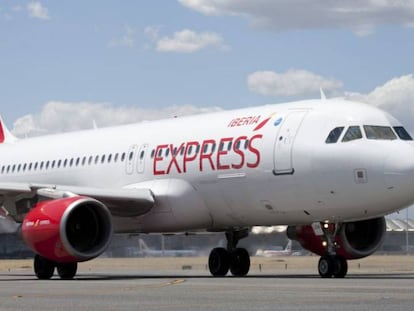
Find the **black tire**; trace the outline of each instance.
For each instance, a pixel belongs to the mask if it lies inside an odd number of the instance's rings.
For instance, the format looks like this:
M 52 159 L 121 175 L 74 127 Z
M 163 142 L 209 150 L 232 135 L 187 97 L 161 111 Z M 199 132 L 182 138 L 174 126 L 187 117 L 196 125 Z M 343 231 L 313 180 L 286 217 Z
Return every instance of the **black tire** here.
M 225 276 L 228 272 L 230 265 L 230 258 L 229 254 L 226 249 L 222 248 L 214 248 L 211 252 L 209 256 L 209 262 L 208 260 L 210 273 L 214 276 L 218 277 Z
M 55 263 L 39 255 L 35 255 L 34 262 L 34 271 L 38 279 L 42 280 L 46 280 L 51 279 L 54 273 L 55 267 Z
M 58 274 L 62 280 L 63 279 L 67 280 L 69 279 L 73 279 L 76 274 L 77 270 L 77 264 L 75 261 L 74 263 L 60 264 L 57 265 L 57 270 Z
M 333 274 L 334 266 L 334 261 L 332 257 L 330 256 L 322 256 L 319 261 L 318 265 L 318 269 L 319 275 L 323 278 L 331 278 Z
M 333 272 L 333 276 L 336 278 L 344 278 L 346 275 L 348 270 L 348 266 L 347 261 L 344 257 L 340 256 L 335 256 L 333 259 L 334 263 L 332 264 L 334 265 Z
M 244 276 L 248 274 L 250 267 L 250 256 L 246 249 L 242 248 L 236 248 L 230 255 L 230 270 L 233 276 Z

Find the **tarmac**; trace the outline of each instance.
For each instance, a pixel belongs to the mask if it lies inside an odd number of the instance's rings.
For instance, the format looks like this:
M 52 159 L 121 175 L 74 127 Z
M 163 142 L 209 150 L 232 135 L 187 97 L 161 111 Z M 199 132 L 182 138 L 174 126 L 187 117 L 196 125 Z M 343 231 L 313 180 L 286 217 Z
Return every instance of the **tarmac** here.
M 413 310 L 414 302 L 414 256 L 373 256 L 357 261 L 349 261 L 349 273 L 345 279 L 321 279 L 317 274 L 317 256 L 260 258 L 253 256 L 251 271 L 247 277 L 239 278 L 228 276 L 221 278 L 211 277 L 207 270 L 205 257 L 180 258 L 139 258 L 117 259 L 101 258 L 80 264 L 78 274 L 74 280 L 61 280 L 56 277 L 47 281 L 38 281 L 32 271 L 32 260 L 0 260 L 0 310 L 45 310 L 80 310 L 85 311 L 118 310 L 250 310 L 405 310 Z

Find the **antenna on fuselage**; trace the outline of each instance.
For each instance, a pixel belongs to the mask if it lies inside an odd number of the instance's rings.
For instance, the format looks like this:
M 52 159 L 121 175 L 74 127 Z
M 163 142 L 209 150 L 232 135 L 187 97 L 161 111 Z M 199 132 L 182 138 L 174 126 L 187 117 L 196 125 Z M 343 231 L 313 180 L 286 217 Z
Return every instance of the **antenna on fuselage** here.
M 321 86 L 320 91 L 321 100 L 326 100 L 326 96 Z

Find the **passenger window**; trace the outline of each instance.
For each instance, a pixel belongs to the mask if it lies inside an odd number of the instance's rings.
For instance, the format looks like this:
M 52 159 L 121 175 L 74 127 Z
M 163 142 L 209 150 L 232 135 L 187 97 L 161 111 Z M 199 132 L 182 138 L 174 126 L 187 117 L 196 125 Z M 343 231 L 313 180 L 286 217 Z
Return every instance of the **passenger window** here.
M 405 128 L 401 126 L 395 126 L 394 129 L 398 136 L 401 140 L 406 140 L 408 141 L 413 140 L 409 133 L 405 130 Z
M 343 131 L 344 127 L 337 127 L 332 130 L 331 131 L 325 141 L 325 143 L 329 144 L 334 143 L 336 143 L 338 140 Z
M 342 140 L 342 142 L 348 142 L 354 140 L 360 139 L 362 138 L 362 134 L 361 130 L 359 126 L 350 126 L 346 132 Z
M 364 128 L 366 135 L 367 139 L 382 140 L 393 140 L 397 139 L 396 135 L 394 133 L 391 128 L 392 127 L 382 126 L 371 126 L 365 125 Z

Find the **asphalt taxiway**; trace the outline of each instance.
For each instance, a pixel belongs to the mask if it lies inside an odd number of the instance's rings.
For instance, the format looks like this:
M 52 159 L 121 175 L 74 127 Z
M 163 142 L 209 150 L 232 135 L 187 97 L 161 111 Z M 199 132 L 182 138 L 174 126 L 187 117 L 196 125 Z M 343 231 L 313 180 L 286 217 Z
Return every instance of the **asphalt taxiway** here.
M 253 258 L 251 272 L 248 277 L 240 278 L 233 277 L 215 278 L 209 276 L 204 263 L 207 258 L 101 259 L 81 264 L 76 280 L 64 281 L 56 278 L 48 281 L 37 281 L 32 273 L 30 261 L 9 261 L 0 263 L 0 310 L 45 310 L 92 310 L 181 310 L 356 310 L 412 310 L 414 305 L 414 256 L 402 256 L 384 257 L 380 256 L 369 261 L 351 262 L 348 276 L 344 279 L 320 279 L 316 274 L 316 257 L 264 259 Z

